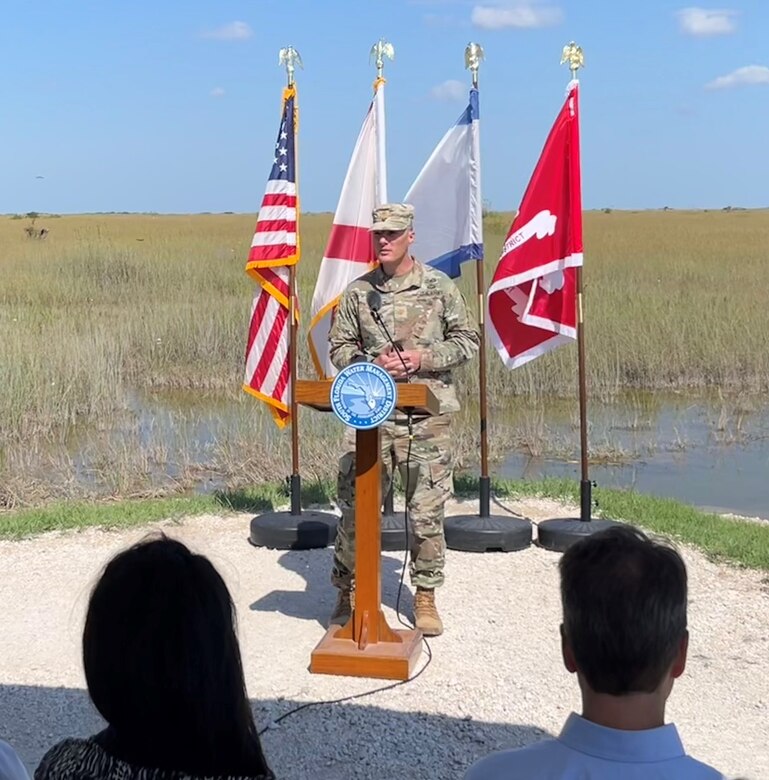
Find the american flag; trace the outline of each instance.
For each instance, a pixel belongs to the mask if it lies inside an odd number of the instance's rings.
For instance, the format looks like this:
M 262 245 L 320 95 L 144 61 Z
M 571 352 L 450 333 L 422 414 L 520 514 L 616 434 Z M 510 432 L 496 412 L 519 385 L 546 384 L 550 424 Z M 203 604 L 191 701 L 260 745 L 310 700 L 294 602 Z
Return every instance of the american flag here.
M 284 91 L 282 116 L 271 170 L 260 209 L 245 271 L 259 283 L 253 303 L 245 359 L 244 390 L 268 404 L 278 427 L 284 427 L 290 420 L 289 395 L 290 390 L 289 327 L 290 296 L 289 267 L 299 260 L 299 244 L 297 226 L 297 197 L 295 155 L 295 88 L 291 87 Z

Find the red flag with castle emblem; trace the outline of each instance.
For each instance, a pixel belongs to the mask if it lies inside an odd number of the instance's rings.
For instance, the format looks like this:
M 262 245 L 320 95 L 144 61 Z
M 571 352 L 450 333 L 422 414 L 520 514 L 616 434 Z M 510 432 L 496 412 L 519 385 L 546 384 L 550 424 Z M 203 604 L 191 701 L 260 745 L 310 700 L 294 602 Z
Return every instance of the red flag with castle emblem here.
M 552 128 L 507 237 L 488 294 L 488 330 L 493 343 L 507 367 L 515 368 L 562 344 L 575 340 L 577 335 L 577 303 L 576 268 L 583 264 L 582 219 L 579 138 L 578 83 L 575 79 L 568 86 L 566 100 Z

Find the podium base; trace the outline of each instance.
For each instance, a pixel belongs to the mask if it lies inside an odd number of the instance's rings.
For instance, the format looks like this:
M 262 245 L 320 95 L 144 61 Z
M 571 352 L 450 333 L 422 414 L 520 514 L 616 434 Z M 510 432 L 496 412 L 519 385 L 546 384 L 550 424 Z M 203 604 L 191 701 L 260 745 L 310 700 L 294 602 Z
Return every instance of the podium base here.
M 334 542 L 338 520 L 337 516 L 327 512 L 303 510 L 300 514 L 293 514 L 289 511 L 266 512 L 251 519 L 249 541 L 253 546 L 285 550 L 301 550 L 326 547 Z
M 401 642 L 383 641 L 361 647 L 354 639 L 342 639 L 335 637 L 343 626 L 332 626 L 311 653 L 310 673 L 376 678 L 396 680 L 405 680 L 410 677 L 421 653 L 422 632 L 416 629 L 392 631 L 401 638 Z
M 539 522 L 537 529 L 537 544 L 545 549 L 558 552 L 563 552 L 572 544 L 580 539 L 590 536 L 595 533 L 619 524 L 615 521 L 602 519 L 593 519 L 584 521 L 578 518 L 560 518 Z

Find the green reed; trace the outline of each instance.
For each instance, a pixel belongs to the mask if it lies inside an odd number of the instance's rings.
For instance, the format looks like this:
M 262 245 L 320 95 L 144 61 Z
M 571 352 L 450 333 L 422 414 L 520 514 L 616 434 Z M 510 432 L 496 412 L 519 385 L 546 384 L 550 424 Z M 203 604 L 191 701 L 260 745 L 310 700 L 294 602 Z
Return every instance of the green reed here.
M 92 215 L 37 220 L 51 231 L 44 241 L 26 238 L 23 221 L 0 217 L 0 333 L 0 445 L 66 442 L 75 428 L 108 429 L 131 408 L 131 394 L 138 391 L 180 389 L 255 405 L 255 417 L 247 435 L 259 441 L 256 461 L 265 456 L 265 442 L 285 457 L 284 437 L 277 437 L 268 417 L 251 398 L 241 398 L 243 355 L 254 284 L 243 271 L 254 223 L 254 215 Z M 590 212 L 585 215 L 585 299 L 588 378 L 591 398 L 609 399 L 628 388 L 696 392 L 715 387 L 726 393 L 759 394 L 769 387 L 769 353 L 765 348 L 766 314 L 762 276 L 766 263 L 769 210 L 717 212 Z M 489 392 L 491 408 L 514 395 L 530 400 L 573 396 L 576 385 L 576 347 L 564 347 L 514 372 L 507 371 L 493 352 L 489 354 Z M 299 370 L 304 377 L 312 374 L 306 342 L 311 296 L 330 225 L 331 215 L 308 215 L 302 218 L 302 259 L 297 271 L 301 310 Z M 511 215 L 491 213 L 486 219 L 486 280 L 490 281 Z M 460 389 L 471 399 L 477 391 L 477 363 L 460 371 Z M 306 414 L 308 438 L 329 436 L 329 427 Z M 460 285 L 474 307 L 475 272 L 468 267 Z M 466 418 L 468 452 L 477 445 L 474 419 Z M 327 457 L 327 443 L 317 440 L 317 458 Z M 11 457 L 3 451 L 0 472 Z M 519 441 L 532 433 L 510 434 Z M 235 452 L 233 441 L 222 445 Z

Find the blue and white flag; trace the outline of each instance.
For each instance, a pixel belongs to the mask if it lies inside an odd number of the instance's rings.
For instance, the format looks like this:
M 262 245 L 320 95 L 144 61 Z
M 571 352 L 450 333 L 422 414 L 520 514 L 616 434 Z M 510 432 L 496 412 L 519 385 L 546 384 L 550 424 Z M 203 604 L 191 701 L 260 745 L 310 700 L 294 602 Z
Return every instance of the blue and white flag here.
M 478 89 L 471 88 L 468 106 L 454 126 L 444 135 L 403 199 L 415 207 L 415 237 L 413 252 L 415 257 L 438 268 L 452 278 L 461 276 L 460 264 L 467 260 L 482 259 L 483 252 Z

